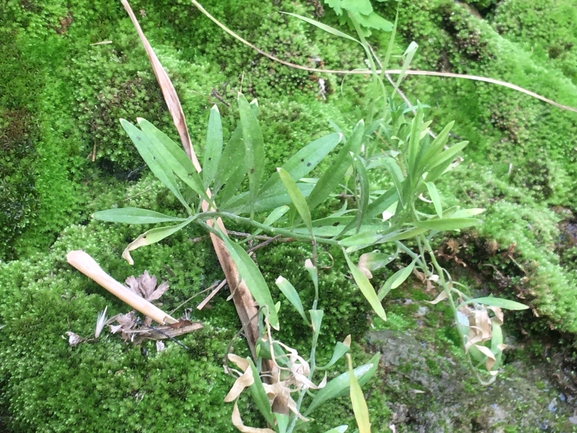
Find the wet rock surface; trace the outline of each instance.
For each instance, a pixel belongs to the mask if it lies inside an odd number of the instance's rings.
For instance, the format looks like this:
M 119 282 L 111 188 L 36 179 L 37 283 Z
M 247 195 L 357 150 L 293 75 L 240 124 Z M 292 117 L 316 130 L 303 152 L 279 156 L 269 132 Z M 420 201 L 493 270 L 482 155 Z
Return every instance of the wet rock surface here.
M 563 370 L 561 356 L 551 358 L 547 364 L 531 365 L 527 362 L 519 361 L 507 365 L 494 383 L 488 386 L 480 385 L 462 358 L 458 359 L 450 353 L 440 355 L 439 347 L 419 339 L 418 332 L 382 330 L 369 332 L 365 338 L 367 350 L 381 353 L 380 379 L 392 413 L 391 431 L 428 433 L 459 432 L 515 433 L 520 432 L 576 432 L 577 422 L 577 401 L 568 388 L 560 386 L 569 373 Z

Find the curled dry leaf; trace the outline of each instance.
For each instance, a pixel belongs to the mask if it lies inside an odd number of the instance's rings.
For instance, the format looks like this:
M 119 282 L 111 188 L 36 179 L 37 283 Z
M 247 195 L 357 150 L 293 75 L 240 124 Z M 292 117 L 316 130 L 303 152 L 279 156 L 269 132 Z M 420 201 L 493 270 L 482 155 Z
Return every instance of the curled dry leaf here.
M 236 400 L 235 402 L 232 414 L 232 423 L 240 432 L 245 433 L 277 433 L 273 430 L 268 428 L 257 428 L 246 426 L 243 424 L 238 407 Z
M 273 342 L 283 347 L 287 354 L 289 360 L 288 367 L 280 367 L 275 358 L 274 363 L 274 369 L 270 374 L 270 378 L 269 383 L 262 383 L 268 398 L 271 409 L 275 412 L 288 414 L 289 411 L 294 413 L 297 417 L 303 421 L 309 421 L 298 410 L 297 404 L 290 394 L 292 393 L 308 389 L 319 389 L 325 386 L 327 382 L 327 377 L 325 376 L 319 385 L 315 385 L 308 377 L 310 370 L 310 366 L 307 361 L 302 358 L 295 349 L 291 348 L 279 341 Z M 251 367 L 249 361 L 234 354 L 229 354 L 228 359 L 239 367 L 243 372 L 237 379 L 234 385 L 225 398 L 225 402 L 231 402 L 236 400 L 243 391 L 254 383 L 254 379 Z M 233 421 L 233 424 L 239 428 Z M 243 427 L 250 429 L 250 427 Z
M 370 280 L 373 276 L 369 268 L 370 267 L 369 263 L 370 255 L 365 253 L 360 256 L 359 261 L 357 266 L 362 273 Z
M 486 369 L 492 374 L 497 374 L 491 370 L 496 362 L 496 357 L 494 352 L 483 344 L 493 339 L 493 324 L 501 326 L 503 323 L 503 313 L 501 308 L 497 307 L 481 305 L 473 306 L 465 304 L 459 308 L 459 312 L 467 318 L 469 326 L 469 332 L 467 336 L 467 341 L 465 345 L 465 350 L 468 351 L 473 347 L 480 351 L 487 358 L 485 362 Z M 507 346 L 500 343 L 497 347 L 502 350 Z M 489 316 L 489 311 L 493 311 L 494 317 Z
M 79 344 L 85 340 L 85 339 L 74 333 L 69 331 L 70 332 L 66 332 L 66 334 L 68 337 L 68 342 L 70 346 L 75 347 Z
M 169 286 L 168 282 L 164 282 L 157 287 L 157 277 L 149 275 L 148 271 L 144 271 L 144 273 L 137 278 L 133 276 L 128 277 L 125 282 L 126 286 L 132 290 L 132 291 L 150 302 L 158 299 L 168 290 Z
M 132 311 L 126 314 L 120 314 L 111 318 L 111 321 L 116 321 L 119 325 L 110 325 L 110 332 L 114 334 L 121 332 L 121 337 L 125 340 L 131 339 L 131 335 L 130 331 L 136 326 L 136 319 L 134 311 Z

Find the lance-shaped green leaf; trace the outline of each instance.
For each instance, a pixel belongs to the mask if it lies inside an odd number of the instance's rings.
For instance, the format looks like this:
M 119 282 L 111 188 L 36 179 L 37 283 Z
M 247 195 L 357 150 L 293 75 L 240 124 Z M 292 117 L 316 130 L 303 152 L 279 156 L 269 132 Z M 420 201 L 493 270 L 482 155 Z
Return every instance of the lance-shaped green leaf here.
M 353 158 L 353 163 L 356 170 L 359 187 L 359 195 L 357 205 L 357 224 L 356 228 L 358 232 L 366 218 L 368 208 L 370 191 L 368 173 L 362 160 L 357 156 L 351 155 Z
M 442 231 L 463 229 L 472 226 L 481 224 L 482 220 L 471 218 L 447 218 L 443 219 L 434 219 L 423 221 L 415 222 L 414 225 L 418 228 L 429 230 L 433 230 Z
M 449 133 L 453 126 L 455 122 L 453 121 L 448 124 L 445 127 L 437 136 L 424 152 L 420 162 L 419 166 L 422 167 L 434 157 L 442 152 L 444 147 L 448 141 L 448 137 Z
M 297 181 L 309 174 L 340 142 L 343 138 L 342 134 L 333 133 L 322 137 L 308 144 L 291 157 L 281 167 L 288 172 L 293 180 Z M 274 173 L 264 184 L 259 193 L 259 197 L 275 194 L 282 189 L 282 183 L 277 173 Z
M 219 163 L 222 155 L 223 143 L 223 132 L 221 118 L 218 108 L 215 104 L 211 109 L 209 119 L 207 131 L 205 151 L 204 153 L 203 172 L 202 170 L 204 188 L 207 189 L 214 179 L 216 174 Z
M 285 189 L 281 192 L 274 195 L 258 197 L 253 206 L 254 211 L 257 212 L 269 211 L 278 207 L 291 204 L 291 200 Z M 238 214 L 249 213 L 251 209 L 248 202 L 248 192 L 237 195 L 224 204 L 220 206 L 221 209 Z M 308 183 L 298 183 L 297 185 L 305 197 L 311 192 L 314 186 Z
M 120 119 L 120 123 L 131 139 L 143 159 L 153 173 L 177 198 L 189 212 L 191 211 L 189 206 L 180 191 L 173 172 L 168 163 L 163 159 L 159 159 L 153 152 L 153 146 L 147 136 L 141 130 L 131 123 L 124 119 Z
M 506 346 L 503 340 L 503 333 L 501 325 L 497 323 L 493 319 L 491 327 L 491 346 L 490 351 L 494 354 L 495 358 L 495 363 L 492 368 L 492 370 L 497 370 L 501 365 L 502 360 L 503 350 Z
M 258 371 L 251 358 L 245 358 L 248 360 L 251 371 L 252 369 L 252 374 L 254 382 L 250 386 L 250 391 L 254 402 L 256 406 L 260 412 L 267 421 L 272 424 L 273 420 L 273 416 L 267 394 L 265 390 L 261 379 Z
M 324 316 L 324 310 L 309 310 L 309 314 L 311 318 L 311 322 L 313 330 L 312 347 L 316 347 L 321 328 L 322 320 Z
M 382 301 L 390 291 L 398 287 L 409 277 L 413 270 L 415 266 L 414 260 L 410 265 L 399 270 L 389 277 L 382 287 L 378 294 L 378 298 Z
M 398 89 L 400 85 L 406 74 L 406 72 L 409 67 L 416 52 L 418 48 L 418 44 L 416 42 L 412 41 L 409 45 L 405 51 L 403 55 L 403 62 L 400 75 L 399 74 L 395 84 L 395 89 L 399 90 Z
M 399 198 L 396 187 L 391 188 L 379 196 L 368 205 L 367 214 L 367 219 L 373 218 L 381 214 L 386 210 L 390 208 L 393 204 L 399 200 Z
M 432 171 L 439 166 L 443 166 L 446 168 L 459 152 L 461 152 L 468 144 L 467 140 L 454 145 L 448 149 L 435 156 L 426 162 L 423 171 L 437 174 L 437 171 Z M 433 181 L 436 179 L 430 179 L 427 175 L 426 181 Z M 443 163 L 449 163 L 444 166 Z M 441 172 L 439 175 L 443 173 Z
M 246 173 L 245 158 L 245 150 L 242 138 L 242 129 L 239 124 L 234 131 L 227 144 L 224 149 L 223 153 L 218 165 L 213 192 L 215 195 L 225 184 L 230 191 L 224 191 L 218 195 L 220 204 L 225 203 L 236 191 L 239 188 Z
M 528 306 L 515 301 L 513 301 L 501 298 L 489 297 L 483 297 L 481 298 L 476 298 L 465 301 L 460 305 L 477 303 L 480 304 L 497 307 L 510 310 L 524 310 L 529 308 Z
M 350 397 L 355 418 L 357 422 L 359 433 L 370 433 L 370 425 L 368 407 L 360 385 L 356 377 L 353 372 L 351 356 L 347 353 L 347 358 L 349 369 Z
M 333 351 L 332 357 L 328 364 L 321 367 L 317 366 L 317 369 L 322 370 L 328 369 L 332 366 L 343 356 L 350 350 L 351 338 L 349 334 L 343 342 L 337 342 Z
M 351 153 L 357 155 L 360 149 L 364 132 L 364 121 L 360 120 L 357 124 L 343 147 L 333 160 L 331 165 L 320 178 L 309 196 L 307 201 L 311 210 L 315 209 L 318 205 L 325 201 L 336 188 L 341 181 L 352 162 Z
M 138 248 L 156 243 L 173 234 L 180 230 L 193 221 L 196 217 L 192 217 L 177 225 L 155 228 L 144 233 L 139 236 L 125 248 L 122 257 L 131 265 L 135 264 L 129 252 Z
M 412 228 L 393 231 L 382 236 L 378 241 L 378 243 L 392 242 L 402 240 L 409 239 L 414 237 L 427 231 L 429 229 L 418 227 L 412 227 Z
M 408 144 L 407 154 L 408 170 L 414 177 L 419 175 L 417 171 L 418 155 L 420 151 L 420 142 L 421 132 L 423 124 L 423 117 L 424 113 L 422 109 L 419 109 L 414 119 L 413 119 L 410 137 Z
M 271 226 L 285 214 L 291 208 L 288 206 L 280 206 L 276 208 L 264 219 L 263 225 L 267 226 Z M 252 237 L 254 237 L 258 235 L 262 232 L 262 229 L 258 229 L 253 233 Z
M 286 433 L 287 431 L 288 426 L 289 422 L 289 416 L 290 415 L 281 413 L 275 412 L 273 412 L 274 417 L 276 421 L 276 426 L 278 433 Z
M 178 145 L 169 137 L 145 119 L 139 118 L 138 121 L 140 127 L 149 139 L 152 145 L 151 152 L 156 157 L 164 160 L 176 175 L 195 192 L 206 201 L 213 202 L 207 195 L 202 183 L 200 175 L 182 148 Z
M 396 189 L 397 195 L 403 206 L 405 198 L 403 195 L 403 188 L 404 176 L 401 169 L 396 160 L 390 157 L 386 156 L 381 159 L 381 163 L 389 173 L 393 181 L 393 183 Z
M 279 330 L 279 323 L 277 311 L 268 286 L 262 274 L 254 262 L 243 248 L 235 242 L 231 241 L 229 237 L 221 233 L 221 238 L 225 244 L 233 260 L 237 267 L 241 277 L 244 281 L 247 287 L 259 306 L 262 307 L 266 306 L 269 317 L 269 322 L 273 328 Z
M 242 133 L 245 150 L 245 165 L 248 171 L 250 198 L 250 203 L 254 204 L 260 188 L 265 166 L 264 141 L 257 119 L 254 113 L 246 99 L 241 93 L 238 97 L 240 120 L 242 127 Z
M 318 407 L 330 399 L 346 395 L 350 385 L 350 372 L 348 371 L 328 381 L 326 386 L 317 392 L 304 414 L 306 416 L 312 412 Z M 353 370 L 353 373 L 361 386 L 367 383 L 369 379 L 373 376 L 378 366 L 380 355 L 378 352 L 368 363 L 358 367 Z
M 312 236 L 312 221 L 310 211 L 305 198 L 288 172 L 282 168 L 277 168 L 278 173 L 280 178 L 288 193 L 290 198 L 296 209 Z
M 368 230 L 345 238 L 338 242 L 341 246 L 345 247 L 352 249 L 349 251 L 355 251 L 378 242 L 383 236 L 382 234 L 377 232 L 373 230 Z
M 434 183 L 430 182 L 426 182 L 425 184 L 426 186 L 434 206 L 436 212 L 439 217 L 439 218 L 443 218 L 443 212 L 442 205 L 439 193 Z
M 458 209 L 454 211 L 456 212 L 451 213 L 449 217 L 452 218 L 467 218 L 478 215 L 484 212 L 486 210 L 482 208 L 470 208 L 468 209 Z
M 386 316 L 385 312 L 377 295 L 372 285 L 366 276 L 351 260 L 344 250 L 342 250 L 350 270 L 357 285 L 375 312 L 381 319 L 386 320 Z
M 115 208 L 96 212 L 91 216 L 97 220 L 117 223 L 132 224 L 153 224 L 165 222 L 180 222 L 188 220 L 185 218 L 174 217 L 157 212 L 145 209 L 130 207 L 125 208 Z
M 291 304 L 297 311 L 301 316 L 306 323 L 310 323 L 306 315 L 303 307 L 302 302 L 298 293 L 292 284 L 282 276 L 279 276 L 275 282 L 275 283 Z
M 347 425 L 342 425 L 337 427 L 336 427 L 329 430 L 323 433 L 343 433 L 347 431 L 348 427 Z

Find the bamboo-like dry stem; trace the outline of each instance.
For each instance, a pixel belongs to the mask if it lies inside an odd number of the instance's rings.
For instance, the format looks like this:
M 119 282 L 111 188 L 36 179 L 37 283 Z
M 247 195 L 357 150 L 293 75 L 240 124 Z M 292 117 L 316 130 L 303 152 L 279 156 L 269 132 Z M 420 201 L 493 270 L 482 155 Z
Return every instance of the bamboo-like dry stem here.
M 162 325 L 177 323 L 178 321 L 145 299 L 138 295 L 106 273 L 94 259 L 88 254 L 81 250 L 76 250 L 68 253 L 66 257 L 69 264 L 94 281 L 131 307 L 143 314 L 150 317 L 156 322 Z
M 210 235 L 214 248 L 232 294 L 236 310 L 245 330 L 245 335 L 253 357 L 256 361 L 256 352 L 255 347 L 259 334 L 257 322 L 251 319 L 257 316 L 258 310 L 257 304 L 245 283 L 241 279 L 237 268 L 222 240 L 212 232 Z M 122 3 L 138 33 L 153 68 L 174 123 L 178 131 L 181 141 L 186 152 L 198 172 L 202 170 L 191 141 L 180 101 L 174 87 L 143 32 L 127 0 L 122 0 Z M 215 220 L 210 220 L 206 223 L 212 227 L 216 224 L 225 236 L 227 232 L 221 218 Z M 209 212 L 214 211 L 204 199 L 201 205 L 203 212 Z M 211 191 L 207 190 L 207 196 L 211 198 Z

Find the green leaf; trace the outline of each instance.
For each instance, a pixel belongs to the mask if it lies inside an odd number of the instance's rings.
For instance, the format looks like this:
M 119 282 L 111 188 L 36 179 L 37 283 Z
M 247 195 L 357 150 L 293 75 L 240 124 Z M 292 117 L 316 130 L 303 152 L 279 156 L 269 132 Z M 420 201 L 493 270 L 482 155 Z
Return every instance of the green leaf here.
M 312 347 L 316 347 L 321 328 L 322 321 L 324 314 L 324 310 L 309 310 L 313 332 Z
M 180 191 L 176 179 L 172 170 L 166 161 L 157 157 L 152 150 L 152 145 L 148 137 L 139 129 L 136 126 L 124 119 L 120 119 L 120 123 L 131 139 L 143 159 L 153 173 L 177 198 L 190 213 L 192 211 Z
M 416 52 L 418 48 L 418 44 L 416 42 L 412 41 L 409 45 L 405 51 L 403 55 L 403 62 L 401 72 L 398 77 L 395 84 L 395 89 L 398 89 L 400 85 L 406 74 L 406 71 L 409 67 Z
M 351 260 L 344 250 L 342 250 L 350 270 L 356 283 L 364 296 L 367 300 L 375 312 L 381 319 L 386 321 L 386 315 L 384 310 L 372 285 L 368 279 Z
M 290 209 L 289 206 L 282 206 L 275 208 L 267 217 L 263 223 L 265 225 L 270 226 L 273 224 L 279 219 Z
M 451 121 L 450 123 L 446 125 L 444 129 L 442 130 L 428 147 L 424 153 L 422 159 L 421 158 L 422 163 L 420 165 L 422 166 L 428 162 L 434 157 L 441 153 L 448 140 L 448 136 L 450 131 L 454 125 L 455 121 Z
M 270 325 L 277 330 L 279 329 L 279 321 L 275 306 L 270 291 L 262 274 L 254 262 L 243 248 L 235 242 L 231 241 L 227 236 L 221 233 L 221 238 L 225 244 L 235 264 L 236 264 L 241 277 L 245 282 L 250 292 L 260 307 L 267 306 Z
M 340 134 L 333 133 L 322 137 L 308 144 L 291 157 L 281 167 L 288 172 L 293 180 L 297 182 L 308 174 L 340 143 L 344 136 Z M 259 193 L 259 197 L 264 196 L 273 195 L 282 190 L 283 185 L 277 173 L 274 173 L 264 184 Z
M 217 105 L 214 105 L 211 110 L 208 124 L 202 174 L 203 174 L 203 180 L 204 188 L 207 189 L 214 179 L 217 171 L 222 154 L 223 146 L 223 132 L 221 118 Z
M 277 425 L 276 425 L 278 433 L 286 433 L 288 427 L 289 421 L 289 415 L 275 412 L 273 414 L 277 423 Z
M 359 231 L 363 223 L 366 219 L 369 201 L 369 196 L 370 190 L 368 174 L 364 164 L 362 160 L 358 157 L 352 155 L 353 159 L 353 163 L 355 168 L 357 172 L 357 176 L 359 185 L 359 196 L 357 206 L 357 232 Z
M 205 200 L 211 203 L 212 199 L 208 197 L 202 183 L 202 179 L 183 149 L 165 134 L 145 119 L 139 118 L 138 121 L 140 127 L 149 139 L 152 145 L 151 151 L 156 157 L 165 161 L 173 172 L 186 184 L 201 197 Z
M 218 165 L 213 192 L 216 195 L 223 185 L 227 185 L 224 191 L 218 195 L 220 204 L 225 203 L 239 188 L 246 173 L 245 158 L 245 149 L 242 140 L 242 129 L 239 124 L 234 131 L 227 144 L 224 149 L 223 153 Z
M 304 310 L 299 294 L 291 283 L 283 277 L 279 276 L 275 282 L 275 283 L 288 300 L 302 317 L 304 321 L 308 324 L 309 322 Z
M 252 398 L 255 404 L 259 411 L 267 421 L 272 424 L 274 423 L 274 418 L 271 409 L 267 394 L 265 390 L 261 379 L 258 371 L 251 358 L 246 358 L 249 362 L 252 372 L 254 381 L 253 384 L 249 386 L 251 392 Z
M 313 236 L 312 227 L 312 221 L 310 211 L 305 198 L 288 172 L 282 168 L 277 169 L 280 178 L 284 185 L 297 211 L 305 224 L 311 235 L 311 237 Z
M 423 119 L 424 113 L 422 109 L 419 109 L 415 117 L 412 122 L 411 132 L 410 135 L 407 152 L 408 168 L 409 173 L 413 176 L 419 176 L 417 169 L 417 157 L 420 152 L 420 146 L 421 134 L 423 123 Z
M 464 301 L 461 305 L 476 303 L 491 306 L 497 307 L 510 310 L 525 310 L 529 308 L 529 307 L 525 305 L 518 302 L 505 299 L 501 298 L 489 297 L 484 297 L 480 298 L 477 298 Z
M 391 176 L 394 185 L 396 189 L 397 195 L 400 201 L 402 206 L 404 202 L 403 193 L 403 188 L 404 176 L 399 165 L 396 160 L 387 156 L 380 159 L 382 160 L 379 162 L 384 166 Z
M 471 218 L 447 218 L 443 219 L 431 219 L 431 220 L 415 222 L 414 225 L 418 228 L 429 230 L 433 230 L 442 231 L 463 229 L 472 226 L 481 224 L 482 220 Z
M 327 199 L 332 192 L 336 189 L 351 164 L 351 151 L 355 156 L 359 152 L 364 132 L 364 120 L 358 122 L 350 136 L 341 150 L 333 160 L 331 165 L 320 178 L 316 184 L 313 190 L 310 194 L 307 201 L 311 211 Z
M 171 222 L 186 221 L 186 218 L 180 218 L 167 215 L 157 212 L 145 209 L 130 207 L 124 208 L 116 208 L 95 212 L 92 216 L 94 219 L 103 221 L 128 224 L 153 224 L 165 222 Z
M 345 343 L 337 342 L 334 349 L 331 359 L 326 365 L 321 367 L 317 366 L 317 369 L 322 370 L 328 369 L 332 366 L 343 356 L 350 350 L 350 335 L 345 339 Z M 348 344 L 344 344 L 348 341 Z
M 352 250 L 346 250 L 350 252 L 357 250 L 376 243 L 384 236 L 377 232 L 372 230 L 368 230 L 342 239 L 339 243 L 342 247 L 353 248 Z
M 391 242 L 408 239 L 412 238 L 428 230 L 425 228 L 417 227 L 413 227 L 406 230 L 398 230 L 388 233 L 382 237 L 378 243 Z
M 263 137 L 256 117 L 245 97 L 240 93 L 238 99 L 240 120 L 245 151 L 245 165 L 248 171 L 250 198 L 251 207 L 253 205 L 257 197 L 264 171 L 265 164 L 264 143 Z
M 346 425 L 343 425 L 336 427 L 325 432 L 326 433 L 345 433 L 348 428 L 348 426 Z
M 350 354 L 347 354 L 347 359 L 349 368 L 350 392 L 350 397 L 354 414 L 358 425 L 359 433 L 370 433 L 370 425 L 368 407 L 361 388 L 353 371 L 352 362 Z
M 365 15 L 353 13 L 353 15 L 360 25 L 366 28 L 370 28 L 387 32 L 391 32 L 393 29 L 393 23 L 383 18 L 373 11 L 371 14 Z
M 425 172 L 429 171 L 445 162 L 453 160 L 456 155 L 460 152 L 467 146 L 468 142 L 464 141 L 456 144 L 446 150 L 435 156 L 425 164 L 423 171 Z M 427 177 L 426 181 L 433 181 L 436 179 L 430 179 Z
M 433 182 L 426 182 L 425 184 L 426 186 L 436 211 L 437 214 L 442 220 L 443 216 L 443 211 L 440 196 L 436 187 Z
M 304 414 L 306 416 L 312 412 L 318 407 L 330 399 L 346 395 L 350 385 L 350 371 L 347 371 L 329 381 L 326 386 L 317 392 Z M 380 355 L 378 352 L 368 363 L 358 367 L 353 370 L 353 373 L 357 380 L 362 387 L 374 374 L 378 366 Z
M 387 294 L 392 290 L 398 287 L 409 277 L 413 270 L 415 266 L 414 260 L 410 265 L 401 269 L 396 272 L 390 277 L 387 280 L 379 291 L 378 297 L 381 302 Z
M 196 217 L 192 217 L 177 225 L 155 228 L 144 233 L 139 236 L 126 247 L 122 255 L 125 260 L 132 265 L 134 264 L 129 252 L 141 247 L 153 244 L 158 242 L 182 229 L 193 221 Z
M 386 210 L 391 207 L 393 203 L 397 202 L 399 199 L 398 193 L 396 187 L 391 188 L 382 194 L 376 199 L 371 202 L 368 207 L 367 212 L 367 219 L 373 218 L 381 214 Z
M 291 13 L 285 12 L 281 12 L 287 15 L 293 16 L 315 26 L 322 30 L 323 30 L 335 36 L 340 37 L 351 40 L 360 44 L 361 42 L 354 38 L 340 31 L 329 26 L 309 18 L 299 15 Z
M 486 210 L 482 208 L 471 208 L 469 209 L 459 209 L 450 215 L 450 218 L 467 218 L 478 215 L 484 212 Z

